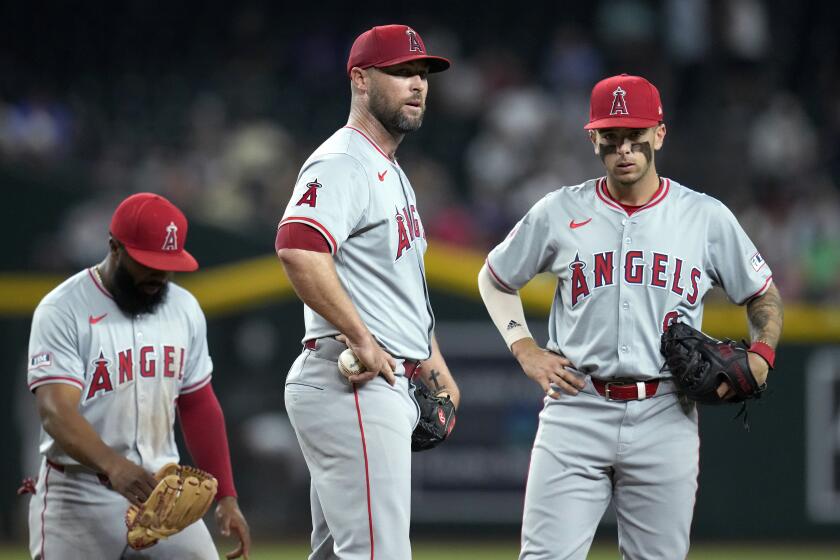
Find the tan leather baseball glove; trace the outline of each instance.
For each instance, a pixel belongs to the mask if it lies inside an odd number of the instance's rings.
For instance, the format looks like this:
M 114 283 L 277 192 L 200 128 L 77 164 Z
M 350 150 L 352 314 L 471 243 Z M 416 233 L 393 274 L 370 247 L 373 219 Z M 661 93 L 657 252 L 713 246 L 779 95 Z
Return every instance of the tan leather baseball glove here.
M 139 506 L 131 505 L 126 512 L 125 521 L 127 528 L 127 542 L 133 549 L 140 550 L 154 545 L 160 539 L 172 536 L 202 518 L 209 508 L 217 492 L 218 481 L 210 474 L 197 468 L 168 463 L 155 474 L 158 484 L 144 503 Z

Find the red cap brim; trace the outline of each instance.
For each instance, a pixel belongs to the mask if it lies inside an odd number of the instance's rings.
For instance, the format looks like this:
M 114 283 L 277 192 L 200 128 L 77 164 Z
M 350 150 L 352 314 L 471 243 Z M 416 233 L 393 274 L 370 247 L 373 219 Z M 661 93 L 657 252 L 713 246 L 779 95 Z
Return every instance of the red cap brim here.
M 591 122 L 584 126 L 584 130 L 611 128 L 649 128 L 658 125 L 661 121 L 649 119 L 626 117 L 609 117 Z
M 426 60 L 429 64 L 429 72 L 432 73 L 441 72 L 446 70 L 451 66 L 451 62 L 448 59 L 441 57 L 425 55 L 407 55 L 404 56 L 374 64 L 373 66 L 377 68 L 383 68 L 415 60 Z
M 196 260 L 190 253 L 185 250 L 169 253 L 165 253 L 134 248 L 124 245 L 125 249 L 133 259 L 144 266 L 157 270 L 177 272 L 191 272 L 196 270 L 199 266 Z

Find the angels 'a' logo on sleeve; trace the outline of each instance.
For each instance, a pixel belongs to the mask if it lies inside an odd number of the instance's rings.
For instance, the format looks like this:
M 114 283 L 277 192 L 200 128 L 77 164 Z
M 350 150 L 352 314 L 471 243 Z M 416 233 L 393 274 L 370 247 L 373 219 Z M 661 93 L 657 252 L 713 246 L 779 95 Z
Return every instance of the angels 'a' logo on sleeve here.
M 318 183 L 317 178 L 305 185 L 306 190 L 296 204 L 298 206 L 307 205 L 311 207 L 315 207 L 317 203 L 318 189 L 322 188 L 322 184 Z
M 761 254 L 757 252 L 751 257 L 750 262 L 753 268 L 757 272 L 766 264 Z

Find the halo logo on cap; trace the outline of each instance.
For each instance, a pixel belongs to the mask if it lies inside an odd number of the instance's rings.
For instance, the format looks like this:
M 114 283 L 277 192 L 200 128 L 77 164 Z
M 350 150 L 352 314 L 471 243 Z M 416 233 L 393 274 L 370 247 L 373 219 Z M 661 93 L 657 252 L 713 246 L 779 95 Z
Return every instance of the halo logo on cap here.
M 409 39 L 409 52 L 423 52 L 423 49 L 417 38 L 416 32 L 412 28 L 407 28 L 406 33 Z
M 612 106 L 610 111 L 610 115 L 629 115 L 629 111 L 627 109 L 625 97 L 626 93 L 619 85 L 613 93 L 613 99 Z
M 178 229 L 174 222 L 170 222 L 170 224 L 166 228 L 166 235 L 162 249 L 166 251 L 178 251 L 177 233 Z

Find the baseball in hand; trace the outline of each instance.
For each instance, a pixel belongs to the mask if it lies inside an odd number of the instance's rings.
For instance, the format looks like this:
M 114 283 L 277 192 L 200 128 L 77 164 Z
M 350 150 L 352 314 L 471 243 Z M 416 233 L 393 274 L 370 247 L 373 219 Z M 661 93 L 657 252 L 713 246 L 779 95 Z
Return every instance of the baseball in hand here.
M 364 366 L 350 348 L 346 348 L 340 355 L 338 359 L 338 367 L 342 374 L 347 377 L 361 373 L 365 370 Z

